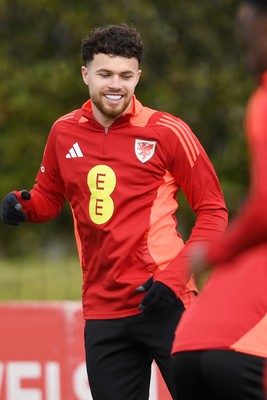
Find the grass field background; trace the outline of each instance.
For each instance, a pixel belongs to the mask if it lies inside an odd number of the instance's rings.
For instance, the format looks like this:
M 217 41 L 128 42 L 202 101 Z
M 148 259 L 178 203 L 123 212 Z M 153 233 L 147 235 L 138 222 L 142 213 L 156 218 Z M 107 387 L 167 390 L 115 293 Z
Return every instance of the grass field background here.
M 77 256 L 70 257 L 51 259 L 35 257 L 30 258 L 26 257 L 22 257 L 0 260 L 0 301 L 17 300 L 81 300 L 81 291 L 82 273 Z

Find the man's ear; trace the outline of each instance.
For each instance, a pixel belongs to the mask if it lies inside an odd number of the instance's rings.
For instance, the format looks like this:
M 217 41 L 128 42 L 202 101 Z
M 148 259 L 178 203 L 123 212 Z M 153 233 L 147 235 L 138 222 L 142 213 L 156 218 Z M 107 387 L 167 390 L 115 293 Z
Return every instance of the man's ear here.
M 139 69 L 137 75 L 137 81 L 136 85 L 138 83 L 140 78 L 142 74 L 142 71 L 143 70 Z
M 88 71 L 87 67 L 83 66 L 81 68 L 81 72 L 83 80 L 86 86 L 87 85 L 88 87 Z

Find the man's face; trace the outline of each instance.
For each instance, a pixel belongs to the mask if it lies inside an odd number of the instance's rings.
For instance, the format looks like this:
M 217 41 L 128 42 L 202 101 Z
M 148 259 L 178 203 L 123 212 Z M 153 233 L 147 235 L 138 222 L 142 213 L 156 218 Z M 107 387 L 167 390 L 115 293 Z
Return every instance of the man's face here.
M 240 7 L 238 14 L 238 25 L 242 41 L 244 42 L 245 48 L 246 65 L 250 72 L 258 79 L 267 69 L 267 14 L 261 14 L 252 7 L 246 4 Z
M 115 119 L 130 108 L 132 98 L 141 73 L 138 66 L 138 60 L 135 58 L 129 58 L 99 53 L 94 56 L 93 61 L 81 69 L 84 82 L 88 87 L 90 96 L 92 101 L 93 113 L 96 119 L 105 126 L 109 126 Z

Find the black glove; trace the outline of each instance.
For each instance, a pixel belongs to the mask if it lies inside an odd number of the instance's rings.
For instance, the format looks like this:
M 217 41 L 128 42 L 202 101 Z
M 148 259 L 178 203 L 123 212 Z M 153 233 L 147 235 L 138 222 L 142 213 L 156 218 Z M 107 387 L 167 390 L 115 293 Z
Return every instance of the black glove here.
M 164 313 L 164 311 L 171 308 L 171 307 L 177 299 L 175 294 L 169 287 L 162 283 L 157 281 L 153 283 L 153 276 L 142 285 L 135 289 L 139 292 L 143 292 L 148 290 L 148 292 L 141 302 L 138 307 L 140 311 L 141 311 L 146 315 L 152 317 L 159 316 Z
M 26 221 L 26 215 L 22 210 L 22 206 L 17 197 L 14 193 L 8 193 L 4 198 L 2 201 L 1 210 L 1 220 L 5 223 L 11 225 L 17 225 L 22 222 Z M 31 198 L 31 194 L 26 190 L 21 191 L 21 196 L 23 200 L 28 200 Z

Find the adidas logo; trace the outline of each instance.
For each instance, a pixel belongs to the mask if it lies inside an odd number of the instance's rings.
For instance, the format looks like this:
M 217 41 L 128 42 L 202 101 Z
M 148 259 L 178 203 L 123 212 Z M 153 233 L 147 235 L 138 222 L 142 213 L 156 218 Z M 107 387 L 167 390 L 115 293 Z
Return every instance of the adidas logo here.
M 73 148 L 70 148 L 68 153 L 66 154 L 66 158 L 72 158 L 83 157 L 83 154 L 77 141 L 72 147 Z

